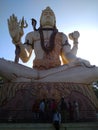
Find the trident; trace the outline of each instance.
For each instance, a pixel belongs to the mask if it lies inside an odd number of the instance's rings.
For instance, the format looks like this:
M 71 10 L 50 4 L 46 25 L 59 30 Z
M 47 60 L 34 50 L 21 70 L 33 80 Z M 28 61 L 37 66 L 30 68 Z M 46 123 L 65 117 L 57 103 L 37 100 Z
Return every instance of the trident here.
M 21 18 L 23 19 L 19 21 L 20 26 L 22 29 L 28 27 L 28 25 L 26 21 L 25 19 L 24 21 L 24 17 Z

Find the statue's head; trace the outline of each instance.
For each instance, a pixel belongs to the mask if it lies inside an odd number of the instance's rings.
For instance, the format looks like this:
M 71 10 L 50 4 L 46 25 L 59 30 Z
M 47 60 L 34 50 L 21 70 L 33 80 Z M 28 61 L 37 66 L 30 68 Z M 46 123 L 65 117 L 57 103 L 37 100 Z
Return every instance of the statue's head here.
M 47 8 L 43 10 L 40 18 L 40 25 L 42 28 L 46 28 L 44 27 L 48 28 L 46 27 L 56 28 L 56 20 L 55 15 L 53 11 L 50 7 L 45 7 Z

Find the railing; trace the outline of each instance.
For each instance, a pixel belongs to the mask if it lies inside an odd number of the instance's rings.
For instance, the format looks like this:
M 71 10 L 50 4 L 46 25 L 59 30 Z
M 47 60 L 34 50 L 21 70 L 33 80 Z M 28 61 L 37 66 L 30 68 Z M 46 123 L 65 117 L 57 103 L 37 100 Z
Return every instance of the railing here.
M 0 123 L 8 123 L 6 122 L 15 123 L 52 123 L 52 114 L 50 113 L 46 113 L 45 111 L 44 116 L 42 119 L 40 116 L 40 112 L 34 113 L 36 112 L 32 112 L 32 110 L 0 110 Z M 97 121 L 97 112 L 95 117 L 92 116 L 92 118 L 89 118 L 88 116 L 88 118 L 84 116 L 81 117 L 83 118 L 80 118 L 78 122 L 84 122 L 91 121 Z M 66 117 L 66 122 L 76 122 L 78 121 L 73 120 L 75 119 L 71 120 L 69 119 L 69 115 L 67 112 Z M 80 111 L 83 113 L 91 113 L 93 112 L 87 111 Z M 89 116 L 91 117 L 91 115 Z

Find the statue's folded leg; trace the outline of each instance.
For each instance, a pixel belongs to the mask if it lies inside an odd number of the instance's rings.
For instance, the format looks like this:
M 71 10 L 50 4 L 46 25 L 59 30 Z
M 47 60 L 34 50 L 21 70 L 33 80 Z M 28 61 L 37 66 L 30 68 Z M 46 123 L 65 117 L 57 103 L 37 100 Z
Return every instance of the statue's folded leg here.
M 89 67 L 88 65 L 88 67 L 84 65 L 81 64 L 77 65 L 79 64 L 75 65 L 70 64 L 66 65 L 52 69 L 48 70 L 49 71 L 48 74 L 46 70 L 46 72 L 44 71 L 40 72 L 40 76 L 41 74 L 39 81 L 40 82 L 69 82 L 80 83 L 84 83 L 89 84 L 93 82 L 98 80 L 98 67 L 94 66 Z
M 0 76 L 1 76 L 8 80 L 8 81 L 15 82 L 23 82 L 21 81 L 26 82 L 34 82 L 32 81 L 36 82 L 37 80 L 37 82 L 41 80 L 39 79 L 45 79 L 43 78 L 50 77 L 51 79 L 51 76 L 56 74 L 59 73 L 60 73 L 65 70 L 70 66 L 68 65 L 62 66 L 46 70 L 39 71 L 35 69 L 30 68 L 20 64 L 18 64 L 14 62 L 10 61 L 0 58 Z
M 98 67 L 93 66 L 89 67 L 86 66 L 81 64 L 68 64 L 58 67 L 46 70 L 41 70 L 39 71 L 25 66 L 20 64 L 15 63 L 11 61 L 3 60 L 5 59 L 0 59 L 0 75 L 9 81 L 14 82 L 67 82 L 84 83 L 90 83 L 98 80 Z
M 17 82 L 20 78 L 20 80 L 23 79 L 21 80 L 26 79 L 23 81 L 31 81 L 31 79 L 36 79 L 38 75 L 38 71 L 34 69 L 30 68 L 20 64 L 15 63 L 11 61 L 6 61 L 8 60 L 2 59 L 0 57 L 0 76 L 4 77 L 6 80 L 14 82 L 15 80 Z

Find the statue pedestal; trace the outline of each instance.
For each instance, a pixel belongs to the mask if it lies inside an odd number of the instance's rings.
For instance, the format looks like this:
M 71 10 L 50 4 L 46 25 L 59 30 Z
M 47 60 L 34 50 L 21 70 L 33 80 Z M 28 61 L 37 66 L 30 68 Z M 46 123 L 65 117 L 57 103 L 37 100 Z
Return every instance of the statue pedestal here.
M 63 82 L 59 83 L 53 82 L 52 83 L 48 82 L 44 83 L 35 82 L 33 83 L 4 83 L 0 88 L 0 120 L 7 120 L 11 119 L 18 120 L 22 120 L 24 119 L 29 121 L 30 120 L 32 121 L 33 114 L 32 111 L 32 107 L 35 101 L 39 101 L 44 98 L 45 99 L 55 99 L 58 103 L 63 96 L 67 104 L 68 105 L 69 100 L 72 104 L 75 100 L 76 101 L 79 103 L 80 119 L 81 120 L 96 120 L 96 108 L 98 108 L 98 101 L 90 85 L 88 84 L 70 83 Z

